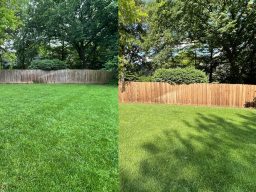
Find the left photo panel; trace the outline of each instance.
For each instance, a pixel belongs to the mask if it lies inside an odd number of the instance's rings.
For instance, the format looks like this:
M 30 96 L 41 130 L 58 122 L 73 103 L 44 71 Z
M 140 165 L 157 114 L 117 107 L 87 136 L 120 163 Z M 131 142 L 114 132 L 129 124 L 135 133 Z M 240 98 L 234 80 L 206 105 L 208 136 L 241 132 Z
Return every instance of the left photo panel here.
M 117 86 L 118 72 L 118 5 L 117 0 L 66 0 L 62 1 L 56 0 L 0 0 L 0 192 L 53 191 L 79 191 L 98 192 L 119 191 L 118 150 L 118 90 Z

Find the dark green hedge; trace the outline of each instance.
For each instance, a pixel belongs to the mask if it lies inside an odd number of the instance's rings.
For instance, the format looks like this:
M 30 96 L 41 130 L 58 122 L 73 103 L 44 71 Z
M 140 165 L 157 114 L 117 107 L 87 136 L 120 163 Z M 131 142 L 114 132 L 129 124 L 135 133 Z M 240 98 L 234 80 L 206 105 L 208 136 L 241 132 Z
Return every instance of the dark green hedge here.
M 153 81 L 160 82 L 167 82 L 171 84 L 185 84 L 202 83 L 206 83 L 208 82 L 208 78 L 206 74 L 202 71 L 192 68 L 177 68 L 173 69 L 157 69 L 153 76 Z
M 137 79 L 138 82 L 152 82 L 152 76 L 139 76 Z
M 32 61 L 31 66 L 30 64 L 29 69 L 39 69 L 48 71 L 51 70 L 56 70 L 65 69 L 67 68 L 67 64 L 63 61 L 57 59 L 47 60 L 49 59 L 45 59 L 43 60 L 36 60 Z

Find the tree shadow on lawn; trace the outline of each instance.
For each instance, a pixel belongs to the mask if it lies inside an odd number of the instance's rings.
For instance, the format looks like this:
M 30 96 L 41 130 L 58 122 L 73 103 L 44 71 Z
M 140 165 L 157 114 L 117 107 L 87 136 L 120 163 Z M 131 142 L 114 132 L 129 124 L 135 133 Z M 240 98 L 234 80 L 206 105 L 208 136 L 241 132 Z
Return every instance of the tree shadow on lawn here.
M 173 130 L 168 129 L 163 131 L 163 138 L 158 138 L 150 142 L 143 144 L 142 148 L 147 152 L 147 156 L 140 163 L 139 172 L 139 176 L 136 178 L 130 176 L 126 173 L 122 172 L 122 191 L 128 192 L 129 191 L 137 192 L 156 191 L 162 192 L 175 191 L 183 192 L 188 191 L 255 191 L 256 187 L 256 120 L 255 113 L 251 112 L 248 116 L 238 114 L 230 119 L 224 118 L 220 115 L 206 115 L 199 113 L 196 115 L 196 119 L 193 123 L 183 120 L 185 127 L 189 129 L 187 133 L 177 129 Z

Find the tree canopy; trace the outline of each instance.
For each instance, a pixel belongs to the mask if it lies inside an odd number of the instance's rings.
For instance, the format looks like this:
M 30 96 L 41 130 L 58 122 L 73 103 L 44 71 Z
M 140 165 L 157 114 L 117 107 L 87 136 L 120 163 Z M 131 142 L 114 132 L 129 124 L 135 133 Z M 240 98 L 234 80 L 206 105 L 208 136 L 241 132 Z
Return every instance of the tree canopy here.
M 133 76 L 133 70 L 132 68 L 136 65 L 131 65 L 132 60 L 138 60 L 141 58 L 138 54 L 139 48 L 138 43 L 139 45 L 141 41 L 141 37 L 144 32 L 142 24 L 147 15 L 145 11 L 143 11 L 143 2 L 136 0 L 119 0 L 119 10 L 118 14 L 119 18 L 119 26 L 118 24 L 119 30 L 119 75 L 122 80 L 126 79 L 129 75 Z
M 19 5 L 21 5 L 22 0 L 19 3 L 16 1 L 0 0 L 0 68 L 2 67 L 3 59 L 4 55 L 5 57 L 8 51 L 8 46 L 6 45 L 14 36 L 15 31 L 21 23 L 18 14 L 17 14 L 19 10 Z
M 22 27 L 17 30 L 16 38 L 13 38 L 17 59 L 16 67 L 21 68 L 28 68 L 31 62 L 35 59 L 59 59 L 68 63 L 69 68 L 84 68 L 97 69 L 104 68 L 110 61 L 115 63 L 113 67 L 117 67 L 118 39 L 118 30 L 117 26 L 118 18 L 118 9 L 117 2 L 112 0 L 88 0 L 84 1 L 76 0 L 28 0 L 27 4 L 23 8 L 20 15 Z M 11 26 L 11 24 L 8 20 L 8 25 Z M 16 14 L 12 14 L 13 18 Z
M 144 9 L 150 17 L 143 21 L 146 28 L 146 35 L 143 36 L 143 43 L 141 46 L 141 52 L 146 52 L 145 56 L 150 57 L 150 67 L 148 73 L 152 73 L 159 68 L 194 67 L 207 72 L 210 81 L 234 83 L 256 83 L 256 2 L 252 0 L 239 1 L 239 0 L 232 1 L 212 0 L 214 1 L 202 0 L 193 1 L 185 0 L 157 0 L 144 5 Z M 136 62 L 133 62 L 129 65 L 136 66 Z M 140 74 L 136 70 L 134 73 Z
M 0 0 L 0 45 L 2 45 L 6 39 L 7 41 L 11 36 L 11 32 L 15 30 L 20 22 L 19 23 L 19 19 L 16 15 L 15 13 L 16 7 L 15 8 L 16 4 L 17 6 L 16 1 L 14 1 Z

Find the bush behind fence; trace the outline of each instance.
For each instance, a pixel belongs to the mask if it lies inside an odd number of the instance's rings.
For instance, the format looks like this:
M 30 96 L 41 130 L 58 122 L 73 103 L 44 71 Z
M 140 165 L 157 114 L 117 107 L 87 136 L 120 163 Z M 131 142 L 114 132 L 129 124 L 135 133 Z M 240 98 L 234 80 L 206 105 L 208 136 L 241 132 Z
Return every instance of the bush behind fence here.
M 189 105 L 215 106 L 234 107 L 254 107 L 255 103 L 253 101 L 256 96 L 256 85 L 229 84 L 210 84 L 204 83 L 200 84 L 180 85 L 172 85 L 167 83 L 157 82 L 128 82 L 124 83 L 119 83 L 119 101 L 122 103 L 157 103 L 166 104 Z
M 59 70 L 53 71 L 33 70 L 0 70 L 0 83 L 84 83 L 99 84 L 103 84 L 107 83 L 112 79 L 113 75 L 111 72 L 100 70 Z

